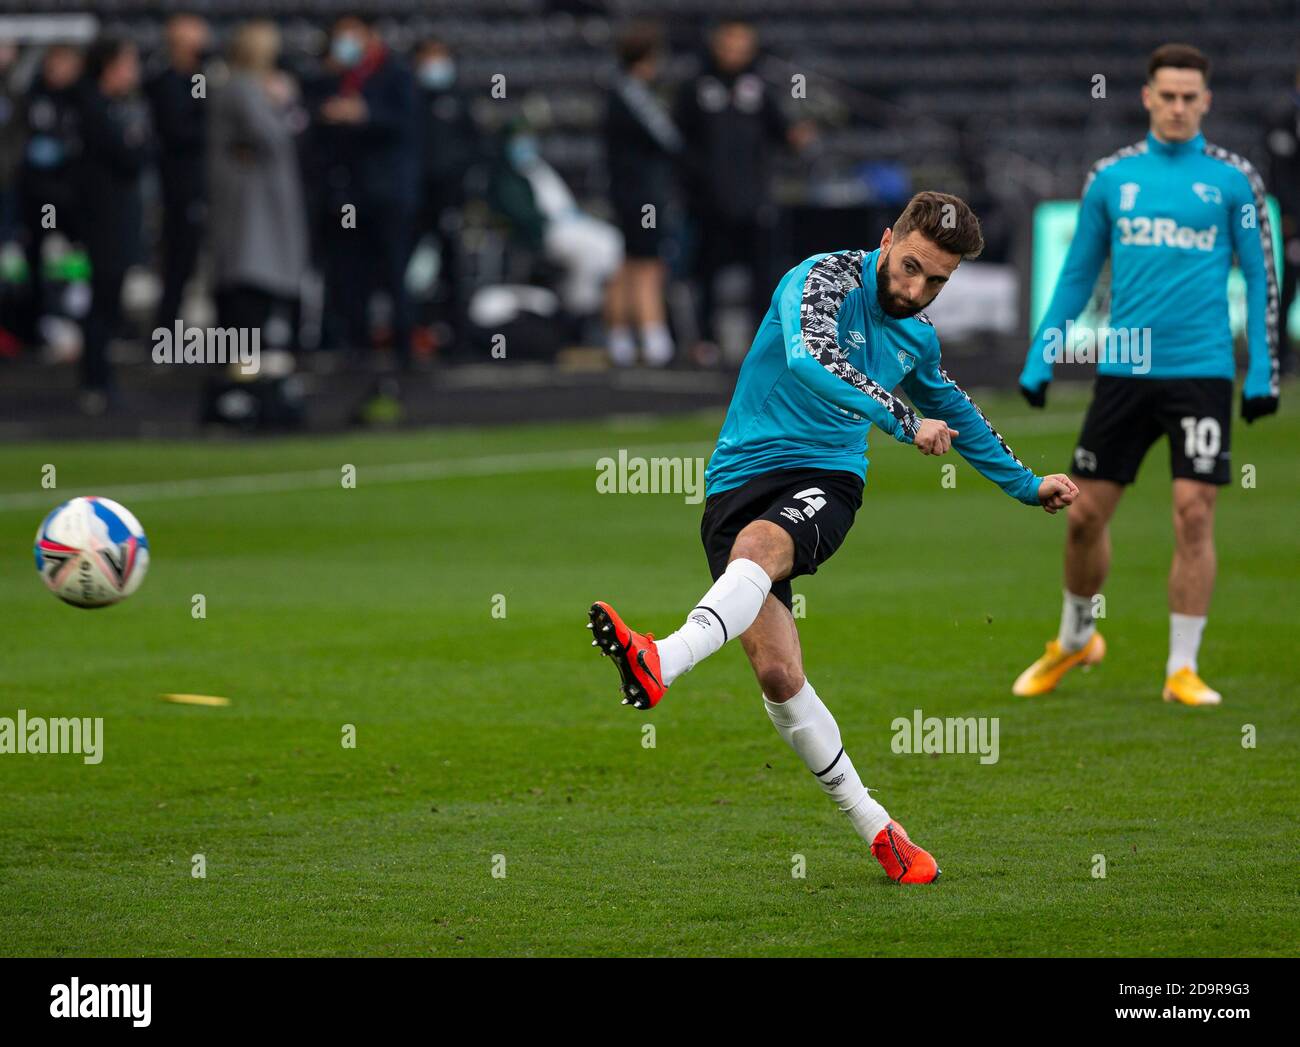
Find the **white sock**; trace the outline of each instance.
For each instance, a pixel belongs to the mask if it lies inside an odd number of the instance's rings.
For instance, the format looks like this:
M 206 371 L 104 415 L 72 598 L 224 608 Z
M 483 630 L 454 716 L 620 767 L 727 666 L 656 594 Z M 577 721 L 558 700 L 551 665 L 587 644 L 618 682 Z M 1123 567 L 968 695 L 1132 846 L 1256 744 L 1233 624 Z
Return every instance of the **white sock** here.
M 642 344 L 646 363 L 654 367 L 662 367 L 670 362 L 674 354 L 675 346 L 670 332 L 666 324 L 660 323 L 641 327 Z
M 724 572 L 694 608 L 681 628 L 663 639 L 656 641 L 665 686 L 715 652 L 727 641 L 746 631 L 756 618 L 770 590 L 771 580 L 761 566 L 749 559 L 739 558 L 730 562 Z
M 618 325 L 610 328 L 607 334 L 607 348 L 611 361 L 617 366 L 630 366 L 635 363 L 636 355 L 636 346 L 631 327 L 624 325 Z
M 1197 671 L 1197 658 L 1203 631 L 1208 617 L 1170 613 L 1170 641 L 1166 675 L 1171 676 L 1184 667 L 1190 667 L 1193 672 Z
M 859 835 L 869 844 L 890 821 L 887 811 L 869 795 L 843 746 L 837 722 L 806 679 L 803 687 L 784 703 L 776 703 L 763 696 L 768 715 L 779 734 L 787 741 L 820 783 L 823 789 L 846 814 Z
M 1058 637 L 1058 642 L 1064 651 L 1071 652 L 1081 650 L 1091 638 L 1095 630 L 1095 621 L 1093 615 L 1092 596 L 1079 596 L 1065 590 Z

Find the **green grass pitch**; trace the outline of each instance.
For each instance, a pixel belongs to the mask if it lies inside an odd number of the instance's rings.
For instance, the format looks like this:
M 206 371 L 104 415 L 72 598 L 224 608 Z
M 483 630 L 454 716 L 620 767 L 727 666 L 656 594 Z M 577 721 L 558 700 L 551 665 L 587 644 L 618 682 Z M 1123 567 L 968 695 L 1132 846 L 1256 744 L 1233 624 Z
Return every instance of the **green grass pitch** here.
M 37 955 L 318 954 L 1282 955 L 1300 947 L 1296 817 L 1298 742 L 1296 609 L 1300 418 L 1291 391 L 1281 416 L 1234 429 L 1234 467 L 1255 466 L 1255 486 L 1222 491 L 1218 529 L 1220 576 L 1200 668 L 1226 698 L 1220 709 L 1185 709 L 1160 702 L 1167 633 L 1165 578 L 1171 550 L 1167 455 L 1158 444 L 1116 518 L 1106 621 L 1108 661 L 1042 700 L 1013 699 L 1009 684 L 1057 627 L 1064 520 L 1013 503 L 957 458 L 926 459 L 874 432 L 867 497 L 845 546 L 818 575 L 795 583 L 807 602 L 801 632 L 808 675 L 835 714 L 864 781 L 945 870 L 937 886 L 893 886 L 768 722 L 742 651 L 733 644 L 683 679 L 650 715 L 619 706 L 615 671 L 588 646 L 585 611 L 592 598 L 610 598 L 638 629 L 669 632 L 709 584 L 698 536 L 700 508 L 678 495 L 597 494 L 596 459 L 603 455 L 708 455 L 721 416 L 249 442 L 56 444 L 0 448 L 0 716 L 103 716 L 106 752 L 96 767 L 73 755 L 0 755 L 0 952 Z M 29 547 L 45 509 L 79 492 L 118 497 L 143 520 L 154 556 L 139 594 L 107 611 L 64 607 L 41 587 Z M 1066 464 L 1085 402 L 1076 390 L 1037 414 L 1007 396 L 978 398 L 1023 460 L 1045 473 Z M 890 721 L 918 709 L 928 716 L 999 717 L 1000 757 L 894 754 Z M 229 696 L 230 708 L 194 708 L 158 701 L 168 691 Z M 955 489 L 940 485 L 944 461 L 959 462 Z M 57 491 L 40 489 L 43 465 L 57 467 Z M 335 480 L 345 463 L 357 466 L 355 490 Z M 194 594 L 206 597 L 206 618 L 191 616 Z

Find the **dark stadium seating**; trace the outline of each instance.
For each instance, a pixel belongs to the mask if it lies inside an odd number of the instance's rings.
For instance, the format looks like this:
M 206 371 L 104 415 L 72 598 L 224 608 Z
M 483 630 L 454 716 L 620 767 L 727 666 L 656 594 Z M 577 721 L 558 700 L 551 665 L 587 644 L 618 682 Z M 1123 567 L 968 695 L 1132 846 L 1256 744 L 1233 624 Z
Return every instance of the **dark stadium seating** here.
M 524 109 L 544 126 L 543 151 L 582 194 L 600 195 L 601 176 L 595 131 L 603 106 L 602 84 L 613 68 L 611 42 L 619 24 L 648 17 L 665 23 L 675 52 L 665 71 L 670 82 L 684 79 L 696 68 L 702 32 L 712 19 L 742 11 L 761 27 L 768 77 L 784 83 L 795 70 L 808 76 L 807 110 L 827 128 L 820 157 L 825 163 L 905 159 L 913 168 L 956 172 L 953 161 L 956 128 L 973 120 L 988 156 L 1008 159 L 1007 170 L 1034 171 L 1034 192 L 1072 196 L 1091 160 L 1142 135 L 1146 124 L 1136 98 L 1145 56 L 1158 43 L 1180 38 L 1205 49 L 1215 61 L 1215 109 L 1206 131 L 1215 142 L 1251 157 L 1259 150 L 1259 115 L 1291 80 L 1296 62 L 1295 5 L 1287 0 L 990 0 L 976 5 L 960 0 L 610 0 L 270 0 L 106 0 L 79 8 L 96 13 L 106 25 L 127 29 L 148 48 L 169 13 L 197 10 L 221 28 L 246 17 L 269 16 L 281 20 L 290 46 L 306 49 L 321 45 L 323 26 L 339 15 L 357 11 L 379 19 L 392 45 L 404 50 L 431 33 L 444 37 L 459 51 L 464 82 L 485 85 L 480 116 L 494 125 Z M 2 14 L 66 13 L 78 7 L 63 0 L 3 0 Z M 489 101 L 486 87 L 494 73 L 506 73 L 510 89 L 506 100 Z M 1096 74 L 1107 77 L 1107 99 L 1092 99 L 1089 89 Z

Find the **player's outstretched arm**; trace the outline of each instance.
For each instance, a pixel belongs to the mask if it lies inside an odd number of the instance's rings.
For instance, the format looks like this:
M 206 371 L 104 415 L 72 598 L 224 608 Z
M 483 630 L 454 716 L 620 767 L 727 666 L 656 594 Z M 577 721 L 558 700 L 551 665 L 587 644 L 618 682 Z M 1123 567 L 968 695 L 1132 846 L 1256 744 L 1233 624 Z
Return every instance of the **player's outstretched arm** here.
M 1062 338 L 1066 322 L 1076 318 L 1086 305 L 1109 250 L 1109 227 L 1102 179 L 1095 177 L 1095 168 L 1085 188 L 1076 229 L 1053 295 L 1029 349 L 1019 380 L 1021 393 L 1032 407 L 1045 407 L 1047 388 L 1053 375 L 1052 344 Z
M 789 371 L 814 394 L 836 406 L 866 418 L 902 443 L 913 442 L 922 421 L 906 403 L 851 365 L 838 343 L 838 313 L 847 295 L 861 286 L 861 252 L 845 252 L 827 255 L 808 264 L 803 278 L 791 278 L 778 304 Z
M 976 469 L 1010 496 L 1026 504 L 1047 506 L 1041 494 L 1051 497 L 1056 493 L 1053 487 L 1042 490 L 1045 481 L 1023 465 L 969 396 L 939 367 L 939 354 L 937 340 L 914 371 L 903 380 L 902 387 L 914 404 L 927 415 L 926 424 L 941 418 L 946 429 L 953 433 L 952 446 Z

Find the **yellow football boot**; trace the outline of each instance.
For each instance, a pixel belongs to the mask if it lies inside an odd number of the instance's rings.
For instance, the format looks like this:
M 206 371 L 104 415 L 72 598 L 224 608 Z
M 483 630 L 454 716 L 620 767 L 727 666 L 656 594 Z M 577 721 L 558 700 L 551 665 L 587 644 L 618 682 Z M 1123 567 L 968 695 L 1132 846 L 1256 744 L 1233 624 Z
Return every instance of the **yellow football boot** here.
M 1047 643 L 1045 653 L 1019 676 L 1013 685 L 1013 694 L 1019 696 L 1036 696 L 1052 691 L 1066 672 L 1077 665 L 1089 667 L 1098 663 L 1104 658 L 1106 649 L 1104 640 L 1099 632 L 1095 631 L 1084 647 L 1074 652 L 1065 652 L 1055 638 Z
M 1163 691 L 1163 701 L 1168 702 L 1177 702 L 1191 706 L 1208 706 L 1219 705 L 1222 701 L 1222 695 L 1208 686 L 1188 665 L 1167 678 Z

